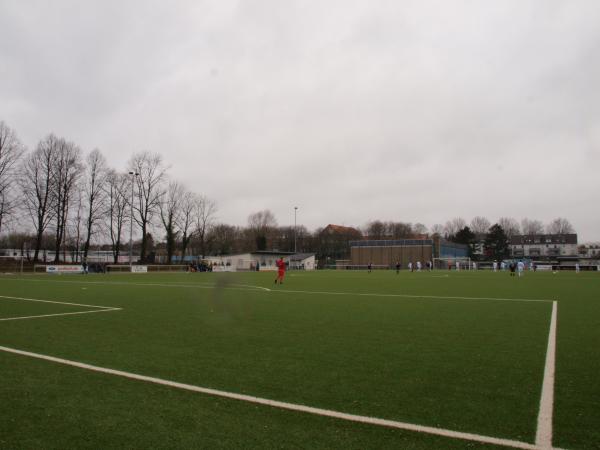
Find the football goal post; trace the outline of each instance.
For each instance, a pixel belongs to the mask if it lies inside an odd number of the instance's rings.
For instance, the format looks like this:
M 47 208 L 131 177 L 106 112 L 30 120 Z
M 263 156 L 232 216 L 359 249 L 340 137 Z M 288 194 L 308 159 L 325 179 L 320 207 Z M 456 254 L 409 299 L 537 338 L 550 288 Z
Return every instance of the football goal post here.
M 25 256 L 19 255 L 15 255 L 13 256 L 0 256 L 0 273 L 8 274 L 15 273 L 23 273 L 23 268 Z
M 434 269 L 441 270 L 472 270 L 472 263 L 470 257 L 451 257 L 447 258 L 433 258 L 433 263 Z

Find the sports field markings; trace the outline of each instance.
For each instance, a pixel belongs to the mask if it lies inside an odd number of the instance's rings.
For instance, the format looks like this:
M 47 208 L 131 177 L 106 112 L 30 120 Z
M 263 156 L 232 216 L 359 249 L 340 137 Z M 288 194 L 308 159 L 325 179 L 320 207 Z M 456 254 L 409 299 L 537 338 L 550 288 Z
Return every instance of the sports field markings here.
M 218 390 L 107 368 L 1 346 L 0 351 L 26 356 L 98 372 L 205 394 L 295 411 L 344 420 L 442 436 L 457 439 L 493 444 L 513 448 L 539 450 L 561 450 L 552 446 L 552 428 L 557 314 L 557 302 L 553 301 L 546 359 L 536 434 L 536 444 L 530 444 L 525 442 L 414 424 L 318 408 Z M 89 307 L 97 310 L 0 319 L 1 320 L 13 320 L 123 310 L 121 308 L 9 296 L 0 296 L 0 298 L 37 302 Z M 417 296 L 426 298 L 478 299 L 471 297 L 455 297 Z M 482 298 L 492 300 L 535 301 L 547 301 L 541 300 Z M 295 292 L 316 293 L 313 291 L 290 291 Z
M 32 281 L 44 283 L 57 283 L 74 284 L 97 285 L 111 285 L 134 286 L 146 286 L 190 288 L 207 289 L 223 289 L 244 290 L 261 291 L 270 292 L 271 289 L 261 286 L 232 283 L 227 282 L 223 283 L 218 282 L 214 283 L 200 282 L 192 284 L 180 283 L 175 282 L 169 283 L 146 283 L 138 282 L 116 281 L 95 281 L 73 280 L 54 280 L 32 279 L 14 278 L 16 279 L 8 279 L 8 281 Z
M 0 321 L 20 320 L 29 319 L 60 316 L 75 315 L 96 313 L 122 310 L 122 308 L 83 304 L 68 302 L 28 298 L 9 296 L 0 296 L 0 299 L 9 299 L 23 301 L 57 304 L 73 306 L 80 306 L 89 308 L 93 308 L 96 310 L 88 311 L 80 311 L 48 314 L 27 316 L 0 318 Z
M 375 425 L 458 439 L 522 449 L 535 450 L 550 450 L 552 446 L 542 446 L 519 441 L 456 431 L 440 428 L 419 425 L 391 420 L 345 413 L 337 411 L 284 402 L 263 398 L 229 392 L 182 383 L 88 364 L 41 354 L 0 346 L 0 351 L 48 361 L 92 371 L 165 386 L 220 397 L 294 411 L 349 421 Z
M 285 293 L 297 293 L 319 295 L 348 296 L 382 297 L 385 298 L 406 298 L 464 300 L 510 301 L 513 302 L 535 302 L 552 303 L 554 299 L 536 299 L 514 298 L 488 297 L 452 296 L 421 295 L 413 294 L 402 294 L 390 293 L 386 294 L 376 293 L 345 292 L 329 291 L 294 290 L 275 288 L 268 288 L 260 286 L 235 284 L 223 284 L 223 285 L 203 283 L 188 284 L 172 283 L 148 283 L 117 281 L 49 280 L 36 279 L 26 281 L 33 281 L 51 283 L 85 284 L 92 285 L 111 285 L 146 286 L 207 289 L 222 289 L 243 290 Z M 24 279 L 17 278 L 10 281 L 24 281 Z
M 404 294 L 397 294 L 391 293 L 387 294 L 371 293 L 343 292 L 325 291 L 290 290 L 274 288 L 270 292 L 295 293 L 327 295 L 349 295 L 356 296 L 379 297 L 419 298 L 426 299 L 445 299 L 468 300 L 478 300 L 501 301 L 526 302 L 537 302 L 550 303 L 555 300 L 549 299 L 534 299 L 512 298 L 484 297 L 451 296 L 422 295 Z
M 546 357 L 539 412 L 537 424 L 536 440 L 536 444 L 542 448 L 552 448 L 553 422 L 554 382 L 555 374 L 556 339 L 557 319 L 557 302 L 553 301 L 552 310 Z

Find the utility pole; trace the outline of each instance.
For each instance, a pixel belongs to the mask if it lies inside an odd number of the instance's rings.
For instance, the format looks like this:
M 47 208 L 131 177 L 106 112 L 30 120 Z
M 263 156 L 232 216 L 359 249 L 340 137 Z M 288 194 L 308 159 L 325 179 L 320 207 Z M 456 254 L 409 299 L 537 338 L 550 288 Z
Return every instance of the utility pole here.
M 133 220 L 133 210 L 134 188 L 134 182 L 136 177 L 139 176 L 139 173 L 133 171 L 129 171 L 129 175 L 131 175 L 131 191 L 130 214 L 130 228 L 129 251 L 129 259 L 130 271 L 132 266 L 132 251 L 133 247 L 132 242 Z
M 297 212 L 298 208 L 296 205 L 294 208 L 294 253 L 298 252 L 297 251 L 296 245 L 297 239 L 296 234 L 297 236 Z

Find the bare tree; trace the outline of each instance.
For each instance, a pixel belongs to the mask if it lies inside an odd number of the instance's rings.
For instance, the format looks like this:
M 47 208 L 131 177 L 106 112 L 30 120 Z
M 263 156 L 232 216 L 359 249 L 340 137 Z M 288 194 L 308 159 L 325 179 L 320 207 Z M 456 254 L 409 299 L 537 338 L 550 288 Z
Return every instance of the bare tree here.
M 122 236 L 124 225 L 127 220 L 133 220 L 128 216 L 129 208 L 129 202 L 127 193 L 130 181 L 127 174 L 118 174 L 113 170 L 109 170 L 107 176 L 107 180 L 104 187 L 106 198 L 106 203 L 107 209 L 106 214 L 107 226 L 112 244 L 113 260 L 115 264 L 118 262 L 122 240 Z
M 203 196 L 197 196 L 194 201 L 195 209 L 194 213 L 195 225 L 194 235 L 197 237 L 199 242 L 201 255 L 204 256 L 208 253 L 208 248 L 211 237 L 213 235 L 210 231 L 216 218 L 217 206 L 215 202 L 202 195 Z M 215 236 L 229 236 L 231 230 L 223 228 L 220 232 L 215 234 Z
M 506 217 L 501 217 L 497 223 L 502 229 L 508 238 L 512 236 L 520 234 L 520 228 L 518 222 L 514 218 Z
M 410 238 L 414 236 L 415 231 L 411 223 L 403 222 L 390 222 L 388 225 L 389 232 L 387 233 L 394 239 L 399 239 Z
M 547 230 L 548 234 L 572 234 L 576 232 L 570 222 L 565 218 L 559 218 L 561 217 L 555 219 L 548 225 Z
M 191 230 L 195 221 L 195 213 L 196 209 L 195 206 L 196 195 L 189 191 L 185 191 L 181 198 L 180 213 L 177 219 L 177 225 L 181 234 L 181 249 L 182 259 L 186 257 L 186 252 L 192 236 Z
M 74 215 L 71 220 L 72 224 L 71 226 L 72 230 L 71 243 L 74 249 L 72 261 L 79 261 L 80 252 L 82 236 L 83 232 L 84 210 L 84 202 L 83 193 L 81 190 L 77 190 L 75 194 L 75 211 Z
M 447 221 L 444 227 L 444 232 L 445 236 L 449 238 L 455 235 L 459 231 L 463 229 L 466 225 L 466 221 L 460 217 L 456 217 L 451 220 Z
M 420 235 L 426 235 L 428 232 L 427 226 L 422 223 L 415 223 L 412 227 L 413 234 Z
M 2 227 L 8 217 L 12 214 L 15 209 L 15 205 L 12 198 L 11 191 L 16 177 L 14 176 L 17 168 L 16 164 L 24 153 L 24 149 L 15 132 L 2 121 L 0 121 L 0 232 L 2 231 Z
M 443 236 L 444 232 L 444 226 L 441 224 L 434 224 L 431 228 L 431 235 L 434 236 Z
M 544 226 L 542 222 L 538 220 L 531 220 L 527 218 L 523 218 L 521 222 L 521 230 L 524 235 L 538 235 L 544 233 Z
M 170 182 L 163 198 L 159 205 L 161 221 L 165 230 L 167 258 L 167 264 L 171 263 L 175 248 L 178 231 L 176 229 L 180 213 L 180 209 L 181 201 L 184 191 L 181 185 L 176 182 Z
M 387 224 L 379 220 L 375 220 L 368 223 L 365 228 L 364 233 L 368 238 L 372 240 L 383 239 L 387 236 L 388 233 Z
M 251 214 L 248 218 L 248 228 L 255 241 L 257 250 L 266 250 L 268 239 L 277 226 L 277 222 L 273 213 L 269 210 L 264 210 Z
M 81 150 L 73 143 L 61 138 L 58 142 L 56 157 L 53 161 L 52 169 L 54 205 L 55 211 L 54 217 L 55 227 L 55 256 L 54 263 L 60 260 L 60 251 L 65 235 L 68 214 L 76 184 L 80 178 L 82 169 L 81 158 Z
M 54 216 L 53 176 L 53 166 L 58 150 L 59 138 L 51 134 L 38 143 L 36 149 L 24 162 L 19 180 L 24 196 L 25 207 L 32 221 L 36 236 L 34 254 L 34 261 L 38 261 L 45 231 Z
M 83 249 L 83 257 L 87 259 L 91 239 L 94 233 L 106 208 L 105 202 L 106 194 L 104 187 L 108 173 L 108 169 L 106 161 L 103 155 L 98 149 L 94 149 L 87 157 L 86 171 L 84 183 L 85 200 L 87 216 L 86 221 L 86 237 Z
M 482 216 L 476 216 L 471 220 L 470 227 L 471 231 L 476 234 L 487 234 L 491 225 L 490 221 L 486 218 Z
M 213 248 L 211 253 L 218 254 L 230 254 L 236 250 L 236 241 L 241 232 L 237 227 L 225 224 L 216 224 L 209 229 L 206 241 L 210 243 Z
M 164 193 L 162 183 L 166 175 L 166 169 L 163 164 L 161 155 L 156 154 L 152 154 L 146 152 L 135 154 L 130 161 L 129 165 L 134 172 L 140 175 L 136 176 L 137 192 L 133 207 L 135 221 L 141 229 L 142 237 L 140 256 L 141 260 L 145 262 L 148 243 L 148 228 L 154 216 L 158 211 L 161 199 Z

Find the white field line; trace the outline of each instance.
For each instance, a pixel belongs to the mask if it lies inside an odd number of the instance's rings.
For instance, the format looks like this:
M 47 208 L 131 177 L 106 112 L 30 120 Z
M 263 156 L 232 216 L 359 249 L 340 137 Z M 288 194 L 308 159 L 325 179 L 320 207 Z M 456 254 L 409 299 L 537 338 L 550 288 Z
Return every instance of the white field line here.
M 107 309 L 88 311 L 84 311 L 64 313 L 47 314 L 43 315 L 26 316 L 20 317 L 0 318 L 0 321 L 20 320 L 25 319 L 31 319 L 49 317 L 62 316 L 73 315 L 86 314 L 106 312 L 122 310 L 122 308 L 111 308 Z
M 259 286 L 243 285 L 230 285 L 218 286 L 214 284 L 200 284 L 156 283 L 123 282 L 105 281 L 90 281 L 92 282 L 69 280 L 26 280 L 53 283 L 90 284 L 103 285 L 151 286 L 181 288 L 216 289 L 250 290 L 254 291 L 259 290 L 263 290 L 267 292 L 296 293 L 342 296 L 342 295 L 355 296 L 378 297 L 403 298 L 466 300 L 510 301 L 515 302 L 539 302 L 552 303 L 553 299 L 534 299 L 512 298 L 484 297 L 452 296 L 419 295 L 407 294 L 397 294 L 391 293 L 387 294 L 326 291 L 293 290 L 274 288 L 271 289 Z M 11 281 L 24 281 L 21 279 L 14 279 Z
M 260 286 L 237 284 L 228 284 L 220 285 L 213 283 L 196 283 L 192 284 L 178 283 L 147 283 L 137 282 L 115 281 L 93 281 L 61 280 L 49 280 L 34 279 L 26 281 L 31 281 L 45 283 L 59 283 L 74 284 L 97 285 L 110 285 L 133 286 L 148 286 L 184 288 L 211 289 L 219 288 L 221 289 L 263 291 L 270 292 L 272 289 Z M 17 278 L 18 279 L 10 279 L 7 281 L 25 281 L 25 280 Z
M 536 444 L 541 448 L 548 449 L 552 448 L 553 426 L 553 413 L 554 391 L 556 344 L 557 324 L 557 302 L 553 301 L 552 310 L 546 357 L 543 382 L 538 419 L 537 423 Z
M 270 292 L 295 293 L 327 295 L 349 295 L 356 296 L 379 297 L 388 297 L 411 298 L 434 299 L 478 300 L 501 301 L 526 302 L 554 302 L 550 299 L 532 299 L 510 298 L 484 297 L 449 296 L 422 295 L 404 294 L 394 294 L 392 293 L 388 294 L 368 293 L 346 292 L 322 291 L 290 290 L 274 288 Z
M 105 306 L 91 305 L 67 302 L 45 300 L 10 296 L 0 296 L 0 299 L 12 299 L 14 300 L 47 303 L 74 306 L 79 306 L 92 308 L 96 308 L 96 310 L 90 311 L 81 311 L 61 313 L 48 314 L 16 317 L 0 318 L 0 321 L 18 320 L 39 318 L 72 315 L 87 314 L 122 310 L 122 308 Z
M 542 450 L 547 448 L 524 442 L 444 429 L 372 417 L 351 414 L 297 404 L 289 403 L 197 386 L 113 369 L 101 367 L 79 362 L 21 350 L 0 346 L 0 351 L 48 361 L 92 371 L 165 386 L 220 397 L 294 411 L 349 421 L 381 426 L 464 440 L 497 445 L 514 448 L 533 450 Z
M 39 299 L 27 298 L 11 296 L 4 296 L 0 295 L 0 298 L 11 299 L 26 301 L 37 302 L 48 303 L 68 305 L 75 306 L 81 306 L 93 308 L 106 309 L 115 309 L 114 307 L 102 306 L 83 304 L 66 302 L 56 301 L 45 300 Z

